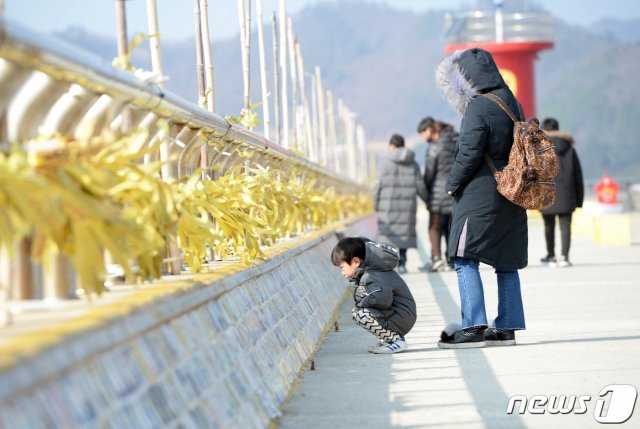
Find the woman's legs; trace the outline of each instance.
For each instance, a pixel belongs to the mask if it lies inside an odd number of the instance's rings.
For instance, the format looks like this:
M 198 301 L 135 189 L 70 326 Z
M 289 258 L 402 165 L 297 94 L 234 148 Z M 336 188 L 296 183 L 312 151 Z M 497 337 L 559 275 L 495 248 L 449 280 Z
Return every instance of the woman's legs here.
M 462 329 L 477 328 L 484 328 L 488 327 L 485 307 L 483 287 L 479 271 L 479 262 L 459 257 L 454 260 L 454 266 L 457 274 L 461 305 L 462 325 Z
M 451 224 L 451 214 L 442 214 L 441 225 L 441 234 L 444 235 L 446 244 L 445 255 L 447 255 L 448 254 L 449 244 L 450 222 Z
M 494 270 L 497 276 L 498 290 L 498 315 L 494 322 L 493 327 L 504 330 L 518 330 L 526 328 L 519 275 L 517 270 Z
M 431 246 L 431 255 L 432 261 L 434 261 L 442 258 L 441 247 L 441 214 L 434 212 L 429 212 L 429 225 L 428 229 L 430 242 Z
M 429 211 L 429 222 L 428 233 L 431 246 L 431 261 L 424 266 L 421 270 L 426 270 L 432 272 L 440 271 L 444 266 L 441 249 L 442 225 L 442 217 L 441 213 Z

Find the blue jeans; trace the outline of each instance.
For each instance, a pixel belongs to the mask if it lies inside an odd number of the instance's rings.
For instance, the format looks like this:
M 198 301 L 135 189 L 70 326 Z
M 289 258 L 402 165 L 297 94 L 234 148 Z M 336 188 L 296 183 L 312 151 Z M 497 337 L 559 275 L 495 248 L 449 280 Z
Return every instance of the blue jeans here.
M 483 285 L 479 271 L 479 262 L 464 258 L 454 258 L 454 265 L 457 275 L 461 302 L 462 328 L 480 327 L 484 328 L 488 326 L 485 306 Z M 495 270 L 498 286 L 498 315 L 491 326 L 500 329 L 519 330 L 526 329 L 519 276 L 517 270 Z

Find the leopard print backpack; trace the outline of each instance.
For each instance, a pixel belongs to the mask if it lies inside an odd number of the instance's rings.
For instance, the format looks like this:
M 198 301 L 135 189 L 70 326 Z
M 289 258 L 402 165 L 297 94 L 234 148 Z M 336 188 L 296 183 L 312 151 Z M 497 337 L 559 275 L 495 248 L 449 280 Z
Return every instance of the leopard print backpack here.
M 554 180 L 559 170 L 559 164 L 554 145 L 545 132 L 539 129 L 539 122 L 537 118 L 533 118 L 528 121 L 519 121 L 502 99 L 493 94 L 481 94 L 499 105 L 502 110 L 507 113 L 514 123 L 513 143 L 507 164 L 502 170 L 498 171 L 493 162 L 485 151 L 484 157 L 491 169 L 497 183 L 497 191 L 511 202 L 526 209 L 539 210 L 550 207 L 555 201 L 556 193 Z

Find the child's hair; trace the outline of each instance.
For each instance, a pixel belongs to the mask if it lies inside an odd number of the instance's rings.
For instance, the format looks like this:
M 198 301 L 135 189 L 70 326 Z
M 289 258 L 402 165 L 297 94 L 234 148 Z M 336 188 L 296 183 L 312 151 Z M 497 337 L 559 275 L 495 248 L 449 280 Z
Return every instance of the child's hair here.
M 373 241 L 365 237 L 347 237 L 342 239 L 337 243 L 332 252 L 331 257 L 332 264 L 335 266 L 339 266 L 341 262 L 352 263 L 353 258 L 357 257 L 364 261 L 366 253 L 365 243 Z

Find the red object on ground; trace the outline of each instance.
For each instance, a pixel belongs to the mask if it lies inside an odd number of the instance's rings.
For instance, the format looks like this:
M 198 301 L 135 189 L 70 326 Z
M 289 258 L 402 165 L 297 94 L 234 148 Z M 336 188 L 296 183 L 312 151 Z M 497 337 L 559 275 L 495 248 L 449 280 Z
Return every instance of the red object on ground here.
M 620 188 L 619 184 L 608 175 L 604 174 L 595 186 L 595 190 L 597 195 L 597 199 L 599 203 L 610 204 L 618 204 L 618 192 Z
M 459 50 L 464 50 L 476 47 L 481 48 L 491 53 L 505 81 L 523 107 L 526 118 L 536 115 L 535 102 L 534 62 L 537 58 L 537 52 L 554 47 L 552 42 L 542 41 L 544 42 L 479 42 L 445 45 L 445 52 L 449 53 Z

